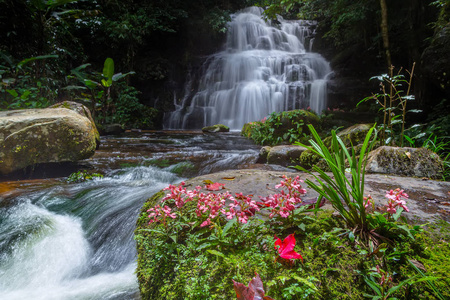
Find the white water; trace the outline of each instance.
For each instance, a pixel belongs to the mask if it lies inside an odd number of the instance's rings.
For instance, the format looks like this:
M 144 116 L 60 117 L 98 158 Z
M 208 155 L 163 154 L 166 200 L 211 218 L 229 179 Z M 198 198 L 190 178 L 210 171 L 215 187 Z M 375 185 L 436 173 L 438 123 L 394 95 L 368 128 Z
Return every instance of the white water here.
M 310 28 L 313 22 L 303 21 L 289 21 L 279 18 L 280 26 L 272 26 L 261 18 L 262 9 L 253 7 L 233 16 L 228 28 L 228 35 L 225 50 L 212 56 L 206 61 L 198 90 L 193 96 L 186 93 L 180 103 L 175 103 L 176 110 L 165 117 L 165 127 L 171 129 L 199 128 L 220 123 L 228 126 L 232 129 L 241 129 L 245 123 L 261 119 L 275 111 L 282 111 L 309 107 L 319 114 L 326 108 L 327 78 L 331 71 L 329 64 L 321 55 L 305 51 L 305 45 L 312 37 L 313 33 Z
M 142 206 L 146 199 L 171 183 L 180 182 L 181 178 L 169 172 L 180 164 L 187 163 L 195 164 L 195 175 L 235 168 L 255 161 L 258 155 L 259 148 L 240 136 L 232 133 L 215 136 L 198 133 L 188 134 L 172 132 L 162 134 L 144 133 L 140 134 L 130 133 L 121 137 L 102 138 L 102 145 L 94 157 L 84 162 L 96 166 L 105 165 L 108 174 L 104 179 L 74 184 L 61 183 L 47 188 L 35 188 L 31 182 L 24 182 L 20 185 L 36 191 L 23 192 L 13 199 L 0 197 L 0 300 L 121 300 L 140 299 L 135 271 L 136 267 L 136 247 L 133 237 L 136 221 Z M 146 167 L 119 168 L 120 163 L 144 163 L 150 159 L 170 159 L 175 164 L 166 168 Z
M 133 236 L 137 217 L 144 200 L 170 183 L 181 180 L 169 172 L 150 167 L 139 167 L 118 172 L 124 172 L 104 179 L 78 184 L 65 184 L 14 199 L 15 204 L 8 207 L 0 208 L 0 299 L 11 300 L 31 299 L 35 300 L 130 299 L 138 299 L 138 286 L 135 274 L 136 251 Z

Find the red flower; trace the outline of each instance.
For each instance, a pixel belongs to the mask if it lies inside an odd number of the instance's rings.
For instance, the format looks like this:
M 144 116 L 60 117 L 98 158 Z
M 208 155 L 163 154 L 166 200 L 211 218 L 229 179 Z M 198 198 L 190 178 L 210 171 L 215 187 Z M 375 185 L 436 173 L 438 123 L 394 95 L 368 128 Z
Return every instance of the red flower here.
M 275 244 L 275 249 L 278 249 L 279 255 L 282 258 L 290 260 L 291 259 L 299 259 L 303 260 L 302 256 L 298 253 L 294 251 L 294 249 L 296 242 L 294 235 L 295 234 L 289 234 L 283 241 L 275 236 L 276 239 Z

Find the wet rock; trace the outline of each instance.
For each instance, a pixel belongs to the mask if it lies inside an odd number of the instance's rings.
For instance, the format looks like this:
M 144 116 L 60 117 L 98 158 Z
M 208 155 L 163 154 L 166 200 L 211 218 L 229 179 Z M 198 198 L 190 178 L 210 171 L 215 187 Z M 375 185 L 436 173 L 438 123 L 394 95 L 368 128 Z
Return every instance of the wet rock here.
M 366 171 L 370 173 L 382 173 L 396 175 L 422 177 L 437 179 L 442 178 L 443 164 L 438 155 L 430 150 L 425 148 L 418 148 L 382 146 L 369 153 L 369 156 Z
M 91 157 L 95 152 L 97 145 L 98 132 L 92 121 L 87 117 L 73 110 L 62 107 L 58 108 L 34 109 L 7 111 L 0 112 L 0 174 L 7 174 L 37 164 L 59 162 L 73 162 Z
M 275 164 L 283 166 L 289 166 L 298 164 L 298 161 L 302 153 L 308 149 L 304 147 L 292 145 L 282 145 L 280 146 L 268 147 L 267 159 L 267 163 L 271 164 Z
M 106 124 L 102 126 L 100 131 L 102 135 L 117 135 L 122 133 L 125 131 L 122 125 L 120 124 Z
M 222 124 L 216 124 L 216 125 L 204 127 L 202 129 L 203 132 L 211 133 L 224 132 L 228 132 L 230 131 L 229 127 Z
M 272 148 L 273 147 L 267 146 L 265 146 L 260 149 L 259 156 L 257 162 L 258 163 L 267 163 L 267 158 L 269 153 Z

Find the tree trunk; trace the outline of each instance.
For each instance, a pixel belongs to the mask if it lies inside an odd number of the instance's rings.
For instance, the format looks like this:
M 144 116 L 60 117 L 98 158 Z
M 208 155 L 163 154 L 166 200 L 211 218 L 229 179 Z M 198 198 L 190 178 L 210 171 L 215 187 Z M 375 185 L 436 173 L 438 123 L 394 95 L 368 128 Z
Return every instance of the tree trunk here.
M 389 43 L 388 22 L 388 18 L 386 1 L 384 0 L 380 0 L 381 12 L 381 30 L 383 41 L 383 47 L 385 51 L 386 58 L 388 70 L 390 68 L 392 64 L 390 52 L 389 47 Z

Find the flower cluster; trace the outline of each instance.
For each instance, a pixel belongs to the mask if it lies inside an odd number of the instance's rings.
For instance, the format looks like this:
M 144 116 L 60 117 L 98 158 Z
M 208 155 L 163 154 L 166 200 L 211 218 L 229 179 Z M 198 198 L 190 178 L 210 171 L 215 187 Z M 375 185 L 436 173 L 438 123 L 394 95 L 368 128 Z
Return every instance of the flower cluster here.
M 241 193 L 237 193 L 235 198 L 228 192 L 215 194 L 211 192 L 205 193 L 199 191 L 203 188 L 198 186 L 193 190 L 187 190 L 184 186 L 186 182 L 181 182 L 180 186 L 170 185 L 164 189 L 170 191 L 162 199 L 162 203 L 172 203 L 178 208 L 177 212 L 181 215 L 183 206 L 190 201 L 194 201 L 197 203 L 195 213 L 198 218 L 204 220 L 200 226 L 203 227 L 211 225 L 212 221 L 222 215 L 229 219 L 237 218 L 240 223 L 247 223 L 249 217 L 255 214 L 259 208 L 256 203 L 250 196 L 245 196 Z M 177 215 L 171 211 L 170 207 L 166 205 L 162 206 L 158 205 L 146 211 L 149 212 L 150 223 L 159 222 L 166 224 L 166 218 L 169 217 L 174 219 Z M 224 184 L 218 183 L 209 183 L 204 188 L 211 191 L 216 191 L 224 188 Z
M 288 177 L 283 174 L 283 180 L 274 188 L 279 189 L 283 187 L 287 189 L 287 194 L 283 189 L 277 194 L 271 195 L 267 197 L 259 197 L 264 202 L 259 202 L 260 205 L 267 207 L 271 210 L 269 217 L 271 218 L 277 214 L 286 219 L 295 209 L 297 204 L 302 202 L 300 196 L 306 194 L 306 190 L 301 187 L 300 182 L 303 182 L 298 176 L 294 179 Z
M 402 200 L 402 198 L 406 198 L 410 197 L 403 191 L 405 190 L 400 190 L 400 188 L 396 188 L 398 189 L 388 191 L 385 196 L 388 200 L 388 204 L 386 205 L 386 209 L 388 213 L 392 215 L 396 213 L 398 207 L 400 207 L 407 212 L 409 212 L 409 209 L 407 208 L 405 200 Z
M 188 202 L 193 201 L 197 203 L 195 213 L 199 219 L 204 220 L 200 226 L 203 227 L 210 225 L 218 217 L 223 216 L 229 220 L 237 218 L 238 222 L 243 224 L 247 223 L 249 218 L 262 208 L 268 208 L 270 211 L 270 218 L 278 215 L 284 218 L 288 217 L 296 207 L 297 204 L 302 202 L 300 196 L 305 194 L 306 190 L 301 187 L 299 176 L 293 179 L 283 175 L 283 180 L 274 188 L 279 189 L 284 188 L 278 193 L 264 198 L 260 196 L 261 202 L 257 202 L 252 199 L 252 195 L 244 195 L 241 193 L 236 193 L 234 197 L 228 192 L 215 194 L 211 192 L 205 193 L 201 192 L 202 187 L 198 186 L 193 190 L 188 190 L 184 187 L 186 182 L 181 182 L 180 186 L 170 185 L 163 190 L 171 191 L 162 198 L 162 204 L 148 210 L 150 219 L 150 223 L 159 222 L 166 224 L 166 217 L 174 219 L 178 214 L 182 214 L 182 208 Z M 217 191 L 225 188 L 223 183 L 209 183 L 204 188 L 210 191 Z M 175 213 L 171 211 L 170 204 L 178 209 Z
M 196 213 L 197 217 L 201 218 L 202 217 L 207 216 L 207 219 L 203 222 L 202 222 L 200 226 L 203 227 L 210 225 L 212 220 L 216 219 L 220 213 L 225 214 L 227 210 L 223 208 L 225 205 L 227 199 L 234 200 L 234 199 L 229 192 L 224 193 L 220 193 L 216 194 L 210 193 L 206 194 L 200 193 L 198 199 Z
M 154 208 L 150 208 L 150 209 L 146 211 L 151 213 L 148 216 L 150 219 L 149 223 L 158 222 L 160 222 L 166 225 L 166 218 L 169 217 L 173 219 L 177 217 L 176 216 L 175 214 L 171 212 L 171 208 L 166 205 L 162 207 L 160 205 L 156 205 Z
M 232 199 L 233 203 L 230 204 L 229 209 L 225 214 L 228 219 L 232 219 L 235 215 L 240 223 L 247 223 L 249 217 L 254 215 L 256 211 L 259 211 L 260 209 L 256 202 L 252 200 L 251 196 L 245 196 L 241 193 L 235 193 L 236 197 Z

